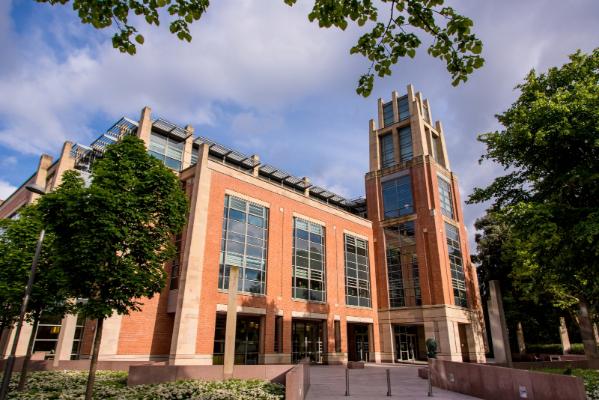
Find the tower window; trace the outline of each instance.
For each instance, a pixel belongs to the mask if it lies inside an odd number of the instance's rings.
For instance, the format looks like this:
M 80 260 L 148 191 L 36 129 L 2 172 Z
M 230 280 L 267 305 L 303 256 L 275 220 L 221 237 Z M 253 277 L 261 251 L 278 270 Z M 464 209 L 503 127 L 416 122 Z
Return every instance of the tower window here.
M 387 269 L 389 288 L 389 303 L 390 307 L 394 307 L 417 306 L 422 304 L 419 277 L 419 272 L 418 261 L 416 251 L 416 242 L 414 221 L 410 221 L 405 223 L 390 227 L 386 227 L 384 231 L 386 246 Z
M 397 99 L 398 104 L 399 118 L 400 121 L 404 120 L 410 117 L 409 108 L 408 96 L 407 95 Z
M 392 102 L 389 102 L 383 105 L 383 118 L 384 126 L 386 127 L 392 125 L 394 122 L 393 106 Z
M 459 233 L 458 228 L 448 223 L 445 223 L 445 230 L 447 241 L 449 258 L 452 280 L 452 284 L 455 304 L 462 307 L 467 307 L 467 303 L 465 279 Z
M 393 139 L 392 134 L 387 134 L 382 136 L 380 141 L 381 151 L 381 162 L 382 168 L 386 168 L 395 164 Z
M 454 214 L 452 194 L 451 187 L 450 183 L 438 176 L 438 182 L 440 199 L 441 209 L 442 214 L 452 219 L 454 218 Z
M 399 129 L 400 154 L 400 159 L 402 162 L 407 161 L 413 158 L 413 152 L 412 141 L 411 128 L 409 126 Z
M 405 175 L 382 183 L 382 190 L 384 209 L 384 219 L 393 218 L 414 213 L 413 212 L 413 201 L 411 185 L 411 179 L 410 175 Z

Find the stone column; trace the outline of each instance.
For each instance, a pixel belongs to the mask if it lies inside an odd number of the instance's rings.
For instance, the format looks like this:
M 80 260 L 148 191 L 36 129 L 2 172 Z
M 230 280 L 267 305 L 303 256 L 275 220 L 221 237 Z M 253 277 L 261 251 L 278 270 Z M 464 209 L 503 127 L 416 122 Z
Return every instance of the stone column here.
M 151 132 L 152 123 L 151 118 L 151 108 L 147 106 L 142 109 L 140 119 L 138 124 L 137 135 L 139 138 L 145 142 L 146 148 L 149 148 Z
M 110 360 L 115 359 L 118 352 L 118 346 L 122 319 L 122 315 L 118 315 L 115 311 L 112 316 L 104 320 L 103 326 L 102 337 L 99 352 L 98 360 Z
M 508 336 L 499 282 L 495 280 L 489 281 L 490 293 L 490 298 L 488 302 L 488 309 L 495 361 L 498 363 L 506 363 L 511 367 L 512 362 Z
M 594 323 L 593 326 L 593 330 L 596 343 L 599 344 L 599 331 L 598 327 L 596 323 Z
M 238 266 L 230 266 L 228 293 L 228 302 L 226 323 L 225 338 L 224 363 L 224 378 L 229 379 L 233 377 L 235 353 L 236 324 L 237 320 L 237 307 L 236 300 L 238 284 L 239 270 Z
M 517 322 L 517 338 L 519 354 L 525 354 L 526 350 L 524 335 L 522 326 L 521 322 Z
M 183 253 L 176 311 L 170 350 L 169 363 L 174 365 L 207 364 L 212 363 L 212 356 L 196 355 L 196 344 L 199 316 L 207 225 L 211 172 L 208 168 L 208 148 L 207 144 L 201 144 L 198 153 L 198 161 L 196 165 L 191 200 L 191 209 L 185 234 L 185 242 Z
M 560 325 L 559 329 L 560 333 L 560 337 L 562 345 L 563 350 L 563 354 L 568 354 L 571 350 L 571 346 L 568 333 L 566 324 L 565 319 L 564 317 L 560 317 Z
M 437 341 L 439 346 L 437 357 L 442 360 L 453 361 L 462 361 L 462 355 L 459 340 L 459 333 L 457 323 L 448 319 L 444 319 L 440 321 L 437 321 L 438 333 Z
M 54 189 L 59 186 L 62 182 L 62 177 L 64 173 L 68 170 L 74 169 L 75 160 L 70 154 L 74 143 L 67 141 L 63 145 L 60 158 L 59 158 L 55 173 L 54 181 L 50 189 Z
M 53 365 L 58 368 L 60 361 L 66 361 L 71 359 L 74 336 L 76 331 L 77 315 L 68 314 L 62 319 L 60 332 L 58 338 Z

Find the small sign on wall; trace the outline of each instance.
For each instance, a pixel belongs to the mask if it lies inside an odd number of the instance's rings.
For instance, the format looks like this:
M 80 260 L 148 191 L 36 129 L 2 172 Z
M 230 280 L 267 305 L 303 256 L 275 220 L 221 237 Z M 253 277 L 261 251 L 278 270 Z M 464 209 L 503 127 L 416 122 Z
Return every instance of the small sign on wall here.
M 519 386 L 519 395 L 521 399 L 525 399 L 528 398 L 527 390 L 526 386 L 520 385 Z

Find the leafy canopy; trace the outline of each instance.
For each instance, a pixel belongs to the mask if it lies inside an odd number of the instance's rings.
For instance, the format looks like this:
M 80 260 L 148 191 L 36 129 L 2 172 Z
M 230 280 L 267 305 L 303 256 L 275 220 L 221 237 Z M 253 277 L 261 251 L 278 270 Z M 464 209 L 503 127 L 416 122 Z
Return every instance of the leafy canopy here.
M 470 19 L 457 13 L 452 7 L 444 6 L 444 0 L 381 0 L 376 2 L 372 0 L 314 0 L 314 5 L 308 16 L 309 20 L 325 28 L 336 27 L 344 31 L 351 23 L 361 27 L 369 23 L 370 31 L 362 35 L 351 50 L 351 54 L 360 54 L 371 62 L 370 69 L 361 76 L 356 91 L 366 98 L 372 91 L 375 73 L 380 77 L 391 76 L 391 68 L 402 57 L 414 57 L 417 49 L 421 44 L 421 34 L 433 40 L 428 49 L 428 54 L 445 62 L 454 86 L 465 81 L 474 70 L 483 66 L 484 60 L 481 56 L 482 43 L 472 31 L 473 23 Z M 37 0 L 45 3 L 65 5 L 71 1 L 82 23 L 91 25 L 97 29 L 115 27 L 117 31 L 112 38 L 113 46 L 122 52 L 134 55 L 138 45 L 143 45 L 145 40 L 136 27 L 137 21 L 131 22 L 132 15 L 142 17 L 147 24 L 159 26 L 162 18 L 169 18 L 170 32 L 182 40 L 191 41 L 190 25 L 205 14 L 209 6 L 209 0 Z M 288 6 L 293 6 L 297 0 L 283 0 Z
M 161 162 L 147 154 L 143 141 L 133 136 L 127 136 L 119 143 L 109 146 L 103 158 L 95 162 L 92 169 L 92 183 L 88 188 L 75 170 L 64 173 L 63 182 L 58 189 L 42 197 L 40 204 L 48 228 L 56 237 L 53 247 L 57 264 L 70 279 L 69 284 L 73 296 L 87 300 L 78 307 L 85 317 L 100 319 L 108 317 L 115 311 L 121 315 L 140 308 L 142 297 L 151 297 L 164 287 L 165 279 L 164 263 L 173 256 L 172 235 L 180 232 L 184 224 L 187 207 L 187 200 L 174 173 L 164 166 Z
M 566 306 L 583 300 L 597 311 L 599 296 L 599 123 L 599 48 L 589 54 L 578 52 L 570 56 L 570 62 L 559 68 L 555 67 L 543 73 L 530 72 L 523 83 L 517 86 L 521 93 L 517 101 L 505 112 L 497 117 L 505 130 L 480 135 L 479 140 L 486 145 L 487 152 L 480 160 L 492 160 L 505 168 L 506 174 L 497 178 L 488 187 L 476 189 L 469 199 L 471 203 L 493 201 L 492 209 L 511 227 L 513 246 L 519 262 L 513 274 L 521 287 L 530 292 L 541 291 L 552 293 L 558 304 Z
M 43 226 L 40 211 L 34 203 L 19 210 L 19 217 L 15 219 L 0 219 L 0 226 L 0 326 L 9 326 L 15 322 L 19 314 L 38 239 Z M 34 283 L 28 305 L 28 319 L 34 318 L 40 314 L 42 310 L 54 314 L 63 315 L 68 309 L 68 295 L 64 273 L 53 263 L 51 248 L 54 237 L 50 234 L 46 234 L 37 267 Z

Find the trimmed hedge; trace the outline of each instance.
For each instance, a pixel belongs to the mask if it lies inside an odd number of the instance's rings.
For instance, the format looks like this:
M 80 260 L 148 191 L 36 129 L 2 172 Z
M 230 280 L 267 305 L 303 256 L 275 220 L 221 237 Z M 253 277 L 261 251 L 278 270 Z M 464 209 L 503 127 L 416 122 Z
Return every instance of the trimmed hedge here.
M 205 400 L 282 400 L 284 396 L 284 386 L 261 380 L 244 380 L 234 379 L 223 381 L 204 381 L 192 380 L 126 387 L 127 372 L 105 371 L 97 371 L 94 391 L 94 399 L 132 400 L 169 400 L 182 399 Z M 19 374 L 14 374 L 11 380 L 9 400 L 18 400 L 49 399 L 56 400 L 78 400 L 84 398 L 87 375 L 86 371 L 46 371 L 31 373 L 28 380 L 27 391 L 20 393 L 16 391 Z
M 561 344 L 526 344 L 526 352 L 529 354 L 563 354 L 563 348 Z

